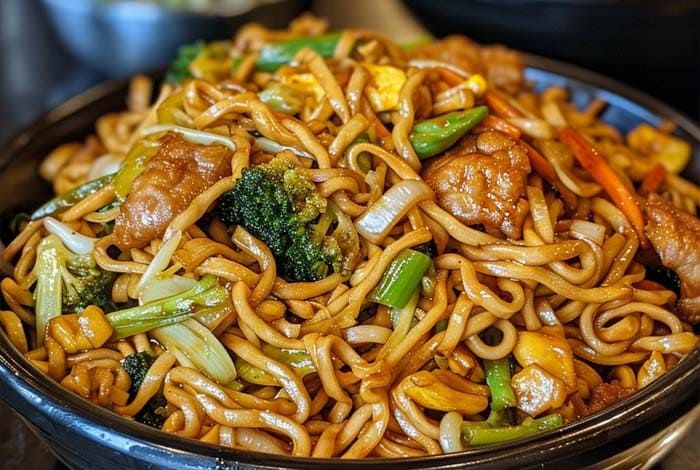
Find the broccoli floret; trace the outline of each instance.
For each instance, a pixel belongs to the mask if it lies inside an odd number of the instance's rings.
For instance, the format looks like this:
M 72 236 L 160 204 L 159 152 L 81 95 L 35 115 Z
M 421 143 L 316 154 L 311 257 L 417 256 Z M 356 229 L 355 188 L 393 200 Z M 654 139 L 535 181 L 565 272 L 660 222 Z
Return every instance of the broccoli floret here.
M 65 249 L 65 272 L 63 273 L 64 285 L 62 292 L 62 313 L 74 313 L 82 311 L 89 305 L 95 305 L 105 310 L 112 309 L 111 294 L 111 287 L 115 279 L 115 274 L 101 269 L 96 263 L 92 255 L 76 255 Z
M 149 400 L 146 404 L 134 417 L 137 422 L 159 429 L 162 427 L 167 417 L 167 402 L 162 394 L 157 394 Z
M 177 56 L 166 73 L 165 81 L 169 83 L 181 83 L 192 76 L 189 67 L 191 63 L 202 51 L 205 45 L 203 42 L 199 41 L 194 43 L 181 46 L 178 50 Z
M 318 193 L 315 186 L 300 169 L 287 160 L 276 158 L 268 163 L 244 170 L 235 187 L 221 196 L 218 210 L 222 221 L 230 225 L 241 225 L 266 244 L 274 254 L 282 273 L 293 281 L 311 281 L 321 279 L 331 271 L 338 271 L 342 263 L 342 251 L 337 241 L 325 235 L 325 230 L 321 231 L 311 223 L 328 210 L 328 201 Z
M 50 234 L 39 243 L 35 265 L 29 277 L 30 284 L 37 283 L 34 289 L 36 324 L 39 343 L 43 342 L 46 325 L 51 319 L 64 313 L 75 313 L 92 304 L 104 309 L 112 306 L 109 291 L 114 280 L 114 275 L 99 268 L 91 254 L 83 255 L 74 253 L 68 249 L 56 235 Z
M 154 356 L 147 352 L 142 352 L 126 356 L 122 361 L 122 365 L 124 369 L 131 378 L 131 386 L 129 391 L 132 396 L 137 393 L 149 369 L 155 360 Z

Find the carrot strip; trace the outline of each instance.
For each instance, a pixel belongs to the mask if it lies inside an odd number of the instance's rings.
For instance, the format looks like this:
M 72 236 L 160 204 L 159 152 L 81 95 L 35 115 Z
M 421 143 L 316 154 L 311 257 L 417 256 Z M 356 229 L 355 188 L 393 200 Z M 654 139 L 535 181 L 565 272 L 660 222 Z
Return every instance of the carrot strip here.
M 490 90 L 485 93 L 485 99 L 487 104 L 496 115 L 503 118 L 522 117 L 523 115 L 520 111 L 513 106 L 504 98 L 492 90 Z
M 652 169 L 646 176 L 643 181 L 641 186 L 641 190 L 642 194 L 646 194 L 657 193 L 666 176 L 667 172 L 664 166 L 658 163 L 652 168 Z
M 442 68 L 438 68 L 440 75 L 447 84 L 451 87 L 453 87 L 462 83 L 467 79 L 453 72 L 448 69 Z
M 636 288 L 644 290 L 653 291 L 664 290 L 668 290 L 666 287 L 656 282 L 646 279 L 644 279 L 632 285 Z
M 638 234 L 640 240 L 640 244 L 644 249 L 649 245 L 644 233 L 644 218 L 635 198 L 628 190 L 624 183 L 591 143 L 573 127 L 566 127 L 559 134 L 560 141 L 570 146 L 576 158 L 584 169 L 588 171 L 591 175 L 603 188 L 618 208 L 623 212 Z
M 521 140 L 520 143 L 527 149 L 529 161 L 534 170 L 538 173 L 553 186 L 555 187 L 562 197 L 568 209 L 572 210 L 576 208 L 577 204 L 577 196 L 563 184 L 556 173 L 554 168 L 549 161 L 527 142 Z
M 485 128 L 491 128 L 499 131 L 506 134 L 515 139 L 519 139 L 521 135 L 520 129 L 505 120 L 500 118 L 493 115 L 489 115 L 480 123 L 478 130 Z

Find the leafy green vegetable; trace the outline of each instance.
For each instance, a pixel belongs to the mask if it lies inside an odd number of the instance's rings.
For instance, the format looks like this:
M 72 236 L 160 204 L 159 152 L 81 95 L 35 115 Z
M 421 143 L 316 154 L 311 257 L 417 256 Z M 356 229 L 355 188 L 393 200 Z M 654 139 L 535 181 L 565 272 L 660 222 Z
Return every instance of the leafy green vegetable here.
M 201 53 L 206 43 L 199 41 L 191 44 L 181 46 L 178 50 L 177 55 L 166 74 L 165 81 L 169 83 L 181 83 L 192 76 L 189 67 L 192 61 Z

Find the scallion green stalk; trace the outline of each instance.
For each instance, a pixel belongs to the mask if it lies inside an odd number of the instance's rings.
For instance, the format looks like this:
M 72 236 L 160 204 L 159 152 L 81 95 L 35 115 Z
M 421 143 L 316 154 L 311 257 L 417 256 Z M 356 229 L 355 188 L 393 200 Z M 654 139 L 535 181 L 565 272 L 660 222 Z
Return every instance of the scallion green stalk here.
M 525 418 L 521 424 L 514 426 L 493 427 L 486 425 L 482 422 L 474 423 L 467 421 L 463 422 L 461 430 L 463 439 L 468 446 L 476 446 L 500 443 L 508 441 L 520 439 L 557 428 L 563 424 L 563 419 L 560 414 L 555 413 L 537 419 Z
M 405 249 L 396 256 L 383 275 L 378 285 L 369 296 L 370 301 L 391 307 L 402 309 L 409 301 L 415 292 L 419 285 L 423 276 L 430 266 L 432 262 L 431 258 L 420 252 L 409 249 Z

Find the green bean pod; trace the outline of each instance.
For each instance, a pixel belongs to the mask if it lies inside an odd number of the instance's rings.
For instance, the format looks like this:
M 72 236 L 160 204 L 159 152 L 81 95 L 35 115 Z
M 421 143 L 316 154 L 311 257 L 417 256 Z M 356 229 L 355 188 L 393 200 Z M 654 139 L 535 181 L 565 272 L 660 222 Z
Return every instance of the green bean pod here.
M 525 418 L 521 424 L 514 426 L 491 427 L 481 422 L 474 423 L 467 421 L 463 423 L 461 429 L 463 439 L 468 446 L 476 446 L 500 443 L 508 441 L 520 439 L 557 428 L 563 424 L 563 419 L 561 415 L 555 413 L 537 419 Z
M 256 65 L 257 69 L 268 72 L 274 72 L 281 66 L 290 62 L 293 58 L 301 49 L 308 48 L 313 50 L 324 57 L 331 57 L 334 52 L 342 33 L 331 33 L 315 37 L 307 37 L 272 43 L 263 46 L 260 52 L 259 58 Z
M 53 214 L 71 207 L 83 199 L 93 194 L 109 184 L 113 181 L 115 174 L 110 174 L 85 183 L 67 192 L 53 198 L 33 212 L 31 216 L 31 220 L 36 220 Z
M 488 115 L 488 108 L 484 106 L 479 106 L 466 111 L 453 112 L 417 123 L 408 137 L 417 155 L 421 160 L 430 158 L 445 151 L 477 125 Z

